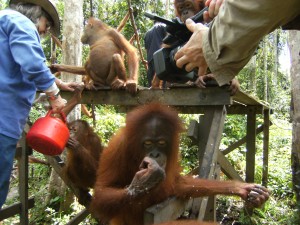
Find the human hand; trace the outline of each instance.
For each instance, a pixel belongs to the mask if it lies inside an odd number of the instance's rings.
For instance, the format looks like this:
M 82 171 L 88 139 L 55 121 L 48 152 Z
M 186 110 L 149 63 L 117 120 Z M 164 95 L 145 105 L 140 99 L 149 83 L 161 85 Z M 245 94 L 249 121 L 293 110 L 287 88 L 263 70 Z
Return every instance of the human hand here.
M 204 12 L 203 17 L 205 22 L 208 23 L 216 16 L 218 15 L 220 8 L 224 1 L 225 0 L 207 0 L 205 3 L 205 5 L 209 7 L 208 10 L 209 11 Z
M 230 82 L 229 90 L 231 95 L 235 95 L 238 91 L 240 89 L 240 85 L 239 81 L 235 78 L 233 78 Z
M 198 68 L 198 76 L 203 76 L 206 72 L 208 66 L 204 57 L 203 53 L 202 42 L 202 38 L 203 34 L 208 28 L 202 24 L 200 23 L 196 23 L 192 20 L 191 19 L 187 19 L 186 21 L 186 25 L 189 30 L 193 33 L 191 37 L 187 43 L 176 53 L 174 58 L 176 62 L 177 67 L 182 68 L 185 66 L 185 70 L 188 72 L 192 71 L 193 69 Z
M 57 98 L 51 99 L 49 99 L 50 104 L 53 111 L 53 113 L 58 113 L 64 108 L 67 101 L 64 99 L 60 97 L 62 96 L 58 95 Z

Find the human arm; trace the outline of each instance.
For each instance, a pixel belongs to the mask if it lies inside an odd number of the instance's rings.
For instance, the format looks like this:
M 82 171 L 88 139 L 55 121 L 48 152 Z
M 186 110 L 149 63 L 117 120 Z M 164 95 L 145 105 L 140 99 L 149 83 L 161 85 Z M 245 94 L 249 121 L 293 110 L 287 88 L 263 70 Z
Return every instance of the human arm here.
M 52 109 L 54 113 L 60 112 L 65 106 L 66 102 L 66 100 L 62 99 L 62 97 L 60 95 L 60 91 L 55 82 L 48 88 L 48 89 L 44 91 L 50 104 Z
M 203 33 L 207 32 L 208 28 L 202 24 L 201 23 L 197 23 L 197 24 L 190 19 L 186 19 L 186 25 L 189 30 L 193 32 L 192 36 L 182 49 L 181 49 L 175 54 L 175 58 L 177 67 L 182 68 L 185 66 L 185 70 L 189 72 L 193 70 L 194 68 L 198 68 L 198 74 L 199 78 L 195 81 L 195 85 L 199 87 L 203 87 L 203 82 L 200 78 L 202 76 L 206 73 L 208 66 L 205 58 L 204 57 L 203 49 L 201 43 L 202 43 Z
M 34 91 L 35 89 L 44 91 L 49 96 L 56 97 L 50 103 L 54 111 L 55 112 L 60 110 L 64 105 L 64 101 L 58 96 L 59 90 L 55 83 L 55 78 L 45 63 L 46 60 L 42 48 L 37 30 L 33 23 L 26 17 L 12 10 L 6 10 L 6 19 L 4 27 L 4 31 L 9 37 L 9 50 L 14 62 L 14 71 L 13 73 L 16 77 L 19 76 L 20 80 L 27 88 L 27 90 Z
M 213 21 L 209 29 L 200 29 L 198 24 L 196 25 L 191 21 L 187 27 L 194 33 L 187 43 L 175 56 L 175 60 L 177 60 L 177 66 L 181 68 L 184 64 L 189 70 L 199 67 L 198 75 L 204 75 L 207 65 L 215 77 L 219 85 L 223 85 L 229 83 L 247 63 L 252 56 L 259 42 L 263 36 L 269 33 L 281 25 L 285 24 L 299 14 L 300 5 L 300 1 L 288 0 L 283 5 L 281 0 L 270 0 L 263 1 L 255 0 L 251 1 L 237 0 L 225 0 L 220 10 L 218 15 Z M 194 31 L 191 27 L 195 27 Z

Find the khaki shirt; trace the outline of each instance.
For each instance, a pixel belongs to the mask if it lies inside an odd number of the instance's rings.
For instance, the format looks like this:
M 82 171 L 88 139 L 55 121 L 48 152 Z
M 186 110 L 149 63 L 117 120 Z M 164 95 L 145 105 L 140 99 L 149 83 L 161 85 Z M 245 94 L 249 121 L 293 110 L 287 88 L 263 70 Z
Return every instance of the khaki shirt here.
M 300 14 L 300 0 L 225 0 L 218 15 L 212 23 L 209 30 L 204 34 L 203 41 L 203 49 L 205 58 L 212 73 L 214 74 L 219 85 L 224 85 L 234 78 L 247 63 L 253 55 L 260 41 L 264 36 L 277 28 L 290 22 Z

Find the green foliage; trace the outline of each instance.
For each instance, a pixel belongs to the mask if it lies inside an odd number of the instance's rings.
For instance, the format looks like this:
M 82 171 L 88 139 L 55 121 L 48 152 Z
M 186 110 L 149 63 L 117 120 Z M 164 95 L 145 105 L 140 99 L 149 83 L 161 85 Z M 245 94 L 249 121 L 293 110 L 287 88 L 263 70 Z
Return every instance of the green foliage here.
M 106 145 L 111 137 L 120 127 L 124 126 L 125 120 L 124 114 L 120 114 L 116 113 L 116 109 L 112 106 L 100 105 L 98 105 L 94 108 L 96 108 L 95 112 L 96 118 L 96 126 L 94 126 L 94 130 L 101 138 L 104 145 Z M 91 118 L 88 118 L 84 117 L 92 126 L 93 122 Z
M 183 174 L 187 174 L 197 167 L 198 163 L 198 147 L 192 143 L 191 139 L 188 137 L 186 132 L 185 132 L 181 134 L 180 141 L 181 164 L 183 168 Z M 199 115 L 180 114 L 180 117 L 187 129 L 189 125 L 192 120 L 199 121 Z
M 274 109 L 274 114 L 278 117 L 283 118 L 287 118 L 289 117 L 291 93 L 290 87 L 291 83 L 289 75 L 286 71 L 282 71 L 278 62 L 279 56 L 283 51 L 287 44 L 287 31 L 277 30 L 276 31 L 266 36 L 257 49 L 255 55 L 255 65 L 248 65 L 239 73 L 238 78 L 241 84 L 242 90 L 262 100 L 266 99 L 271 108 Z M 265 72 L 265 62 L 267 70 Z
M 0 10 L 5 9 L 7 6 L 7 1 L 5 0 L 0 0 Z

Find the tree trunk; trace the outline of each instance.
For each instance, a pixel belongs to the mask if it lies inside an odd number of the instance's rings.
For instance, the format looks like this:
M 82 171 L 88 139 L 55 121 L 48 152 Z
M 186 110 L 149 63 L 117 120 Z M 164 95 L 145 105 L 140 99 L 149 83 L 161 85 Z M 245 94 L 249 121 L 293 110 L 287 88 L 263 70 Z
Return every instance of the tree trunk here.
M 263 50 L 264 62 L 264 69 L 263 73 L 264 79 L 264 101 L 267 102 L 268 100 L 268 49 L 269 51 L 268 46 L 268 37 L 267 35 L 264 39 L 264 46 Z
M 274 38 L 273 43 L 274 41 L 273 45 L 274 53 L 274 72 L 272 81 L 273 85 L 271 86 L 276 87 L 277 83 L 278 71 L 278 41 L 279 31 L 276 29 L 273 33 Z
M 83 0 L 64 0 L 65 9 L 64 13 L 63 24 L 64 25 L 63 30 L 63 53 L 62 64 L 71 65 L 82 66 L 82 45 L 80 39 L 83 26 Z M 82 80 L 82 76 L 72 74 L 62 73 L 62 79 L 69 82 L 74 81 L 80 82 Z M 68 117 L 68 120 L 72 121 L 81 117 L 80 107 L 78 105 Z
M 256 93 L 256 55 L 254 55 L 250 60 L 248 64 L 249 65 L 248 76 L 247 76 L 249 79 L 249 85 L 248 89 L 253 93 Z
M 298 205 L 300 211 L 300 56 L 299 58 L 300 52 L 300 32 L 294 31 L 289 31 L 289 46 L 291 54 L 291 62 L 292 60 L 291 69 L 291 81 L 292 87 L 291 85 L 292 95 L 292 104 L 291 108 L 293 125 L 292 150 L 291 157 L 292 168 L 293 182 L 293 187 L 295 192 Z
M 166 8 L 165 13 L 165 17 L 168 18 L 169 16 L 170 2 L 170 0 L 166 0 L 165 5 L 166 6 L 165 10 Z
M 64 5 L 63 32 L 62 52 L 63 52 L 62 64 L 82 66 L 82 45 L 80 41 L 81 32 L 83 25 L 83 0 L 64 0 Z M 55 196 L 60 195 L 64 201 L 60 206 L 61 210 L 69 207 L 73 200 L 73 196 L 71 192 L 67 192 L 67 187 L 53 169 L 52 171 L 49 184 L 49 191 L 50 195 L 48 199 L 49 200 Z M 63 73 L 61 77 L 62 81 L 73 82 L 71 81 L 81 82 L 82 76 L 70 74 Z M 68 121 L 72 121 L 76 119 L 80 118 L 81 114 L 80 106 L 76 106 L 74 110 L 68 115 Z M 65 156 L 61 155 L 63 158 Z

